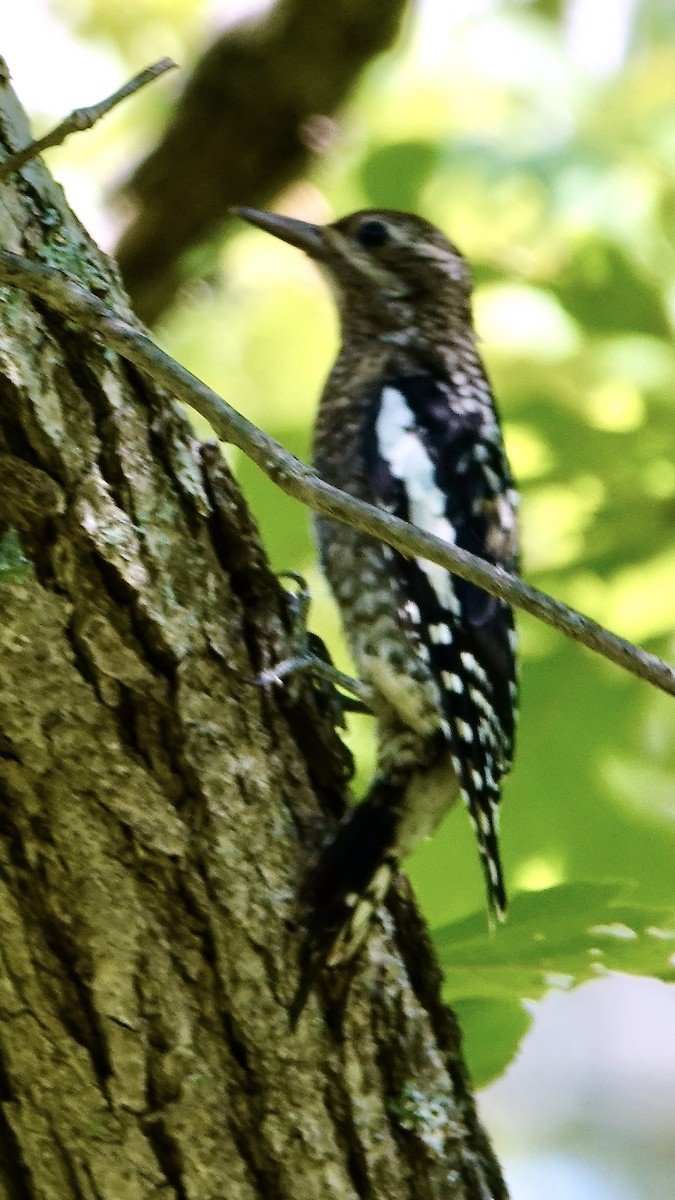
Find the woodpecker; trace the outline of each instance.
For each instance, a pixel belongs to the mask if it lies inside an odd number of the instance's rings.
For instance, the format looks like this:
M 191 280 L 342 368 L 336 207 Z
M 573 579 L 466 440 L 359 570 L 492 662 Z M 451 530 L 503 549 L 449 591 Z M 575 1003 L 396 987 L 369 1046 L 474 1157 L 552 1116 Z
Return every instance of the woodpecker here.
M 427 560 L 407 557 L 348 526 L 320 515 L 315 522 L 321 561 L 339 608 L 360 681 L 366 686 L 377 724 L 378 754 L 375 775 L 365 798 L 349 812 L 318 858 L 310 884 L 310 941 L 316 967 L 341 965 L 353 958 L 366 939 L 375 910 L 385 898 L 398 863 L 433 830 L 461 796 L 476 834 L 491 914 L 501 919 L 507 904 L 498 844 L 499 783 L 512 764 L 517 703 L 516 641 L 511 607 Z M 324 480 L 510 572 L 518 569 L 517 495 L 504 448 L 499 418 L 477 347 L 471 312 L 471 276 L 464 258 L 442 232 L 418 216 L 387 210 L 363 210 L 324 226 L 241 207 L 240 217 L 307 253 L 317 263 L 335 295 L 340 318 L 342 345 L 321 397 L 314 438 L 313 464 Z

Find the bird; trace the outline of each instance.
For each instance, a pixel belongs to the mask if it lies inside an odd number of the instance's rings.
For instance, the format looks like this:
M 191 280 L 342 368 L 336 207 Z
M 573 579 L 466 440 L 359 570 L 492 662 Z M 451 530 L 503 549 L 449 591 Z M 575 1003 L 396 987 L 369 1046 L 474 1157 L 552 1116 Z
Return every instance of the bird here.
M 345 965 L 360 954 L 399 865 L 462 798 L 474 830 L 485 881 L 490 923 L 505 916 L 507 898 L 497 836 L 501 782 L 512 766 L 518 701 L 517 639 L 510 605 L 425 559 L 406 556 L 356 529 L 322 515 L 314 520 L 321 562 L 339 609 L 359 680 L 366 686 L 377 729 L 377 763 L 364 799 L 351 808 L 317 855 L 307 890 L 307 960 L 310 964 L 300 1003 L 318 970 Z M 418 215 L 386 209 L 360 210 L 325 226 L 242 206 L 235 210 L 242 219 L 306 253 L 317 265 L 336 301 L 342 339 L 320 400 L 313 438 L 313 466 L 325 481 L 507 571 L 517 572 L 519 564 L 518 495 L 506 454 L 499 415 L 478 347 L 471 310 L 472 276 L 464 257 L 443 232 Z

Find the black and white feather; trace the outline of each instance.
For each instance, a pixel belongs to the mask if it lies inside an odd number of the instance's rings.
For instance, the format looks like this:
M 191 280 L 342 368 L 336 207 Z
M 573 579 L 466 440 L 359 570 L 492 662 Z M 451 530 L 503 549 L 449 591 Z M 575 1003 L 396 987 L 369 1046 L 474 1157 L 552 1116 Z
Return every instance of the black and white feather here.
M 370 537 L 325 515 L 314 522 L 322 564 L 339 608 L 356 669 L 376 719 L 377 764 L 361 805 L 348 811 L 311 866 L 304 891 L 307 929 L 298 997 L 298 1013 L 317 970 L 345 965 L 360 951 L 398 864 L 434 830 L 462 793 L 475 828 L 492 912 L 501 916 L 506 902 L 496 834 L 500 783 L 512 760 L 517 695 L 513 619 L 509 606 L 426 560 L 408 559 Z M 471 272 L 461 254 L 442 232 L 417 215 L 386 210 L 359 211 L 324 227 L 245 208 L 244 218 L 308 252 L 329 279 L 340 317 L 341 347 L 322 394 L 314 435 L 313 464 L 323 480 L 510 571 L 517 568 L 517 498 L 505 454 L 497 412 L 477 346 L 471 311 Z
M 462 394 L 461 384 L 423 373 L 385 380 L 373 394 L 363 432 L 363 453 L 370 485 L 377 503 L 426 531 L 510 570 L 516 569 L 516 495 L 502 444 L 501 433 L 486 385 L 485 398 Z M 396 552 L 392 560 L 400 598 L 400 619 L 423 661 L 427 663 L 439 689 L 443 716 L 442 726 L 478 842 L 491 910 L 501 918 L 506 908 L 506 897 L 498 846 L 498 809 L 501 779 L 512 762 L 517 694 L 513 616 L 510 606 L 426 560 L 406 558 Z

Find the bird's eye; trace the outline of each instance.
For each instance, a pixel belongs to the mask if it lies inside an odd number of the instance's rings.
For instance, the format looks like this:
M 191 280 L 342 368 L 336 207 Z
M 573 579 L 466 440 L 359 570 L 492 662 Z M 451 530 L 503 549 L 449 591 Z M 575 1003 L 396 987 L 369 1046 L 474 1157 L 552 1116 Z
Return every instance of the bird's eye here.
M 377 220 L 366 220 L 359 227 L 356 233 L 356 239 L 363 246 L 369 248 L 376 248 L 381 246 L 389 240 L 389 232 L 386 225 L 382 222 Z

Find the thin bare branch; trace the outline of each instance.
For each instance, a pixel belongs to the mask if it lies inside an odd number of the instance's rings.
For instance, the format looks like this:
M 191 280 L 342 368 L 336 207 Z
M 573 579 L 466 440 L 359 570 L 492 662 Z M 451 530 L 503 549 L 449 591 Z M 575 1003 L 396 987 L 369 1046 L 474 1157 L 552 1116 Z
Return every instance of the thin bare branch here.
M 61 144 L 73 133 L 89 129 L 118 104 L 164 73 L 175 68 L 177 64 L 168 58 L 163 58 L 135 76 L 109 97 L 92 106 L 84 107 L 75 110 L 50 132 L 7 157 L 0 165 L 0 182 L 46 150 Z
M 419 556 L 438 564 L 530 614 L 663 691 L 675 696 L 675 669 L 666 662 L 606 630 L 596 622 L 506 572 L 387 513 L 354 498 L 324 482 L 316 473 L 231 407 L 222 398 L 161 350 L 139 327 L 130 323 L 85 289 L 76 279 L 5 251 L 0 254 L 0 282 L 20 288 L 46 302 L 52 308 L 102 338 L 108 346 L 205 418 L 221 440 L 238 446 L 280 488 L 309 507 L 382 540 L 408 557 Z

